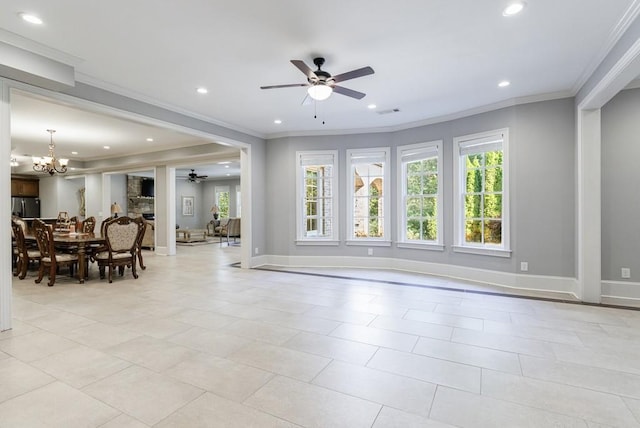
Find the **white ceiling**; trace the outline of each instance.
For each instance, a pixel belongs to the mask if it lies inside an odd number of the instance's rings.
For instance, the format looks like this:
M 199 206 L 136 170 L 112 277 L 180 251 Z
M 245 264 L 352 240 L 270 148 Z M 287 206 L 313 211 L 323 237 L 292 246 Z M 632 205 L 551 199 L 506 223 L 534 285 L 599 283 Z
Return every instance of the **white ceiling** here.
M 264 137 L 402 128 L 523 100 L 574 95 L 616 40 L 624 20 L 637 9 L 637 0 L 529 0 L 522 14 L 511 17 L 501 16 L 508 0 L 364 0 L 311 2 L 307 0 L 245 1 L 192 0 L 177 2 L 160 2 L 153 0 L 91 2 L 78 0 L 2 0 L 0 19 L 0 38 L 75 65 L 77 80 Z M 369 65 L 376 71 L 373 75 L 348 81 L 340 85 L 368 94 L 360 101 L 334 93 L 327 101 L 302 106 L 305 87 L 263 90 L 259 86 L 305 82 L 305 76 L 288 61 L 299 58 L 311 66 L 314 56 L 326 57 L 325 70 L 335 75 Z M 46 127 L 59 127 L 56 139 L 71 141 L 84 131 L 99 136 L 79 126 L 82 122 L 56 118 L 45 125 L 29 125 L 30 137 L 46 144 Z M 22 11 L 38 14 L 45 22 L 40 26 L 28 25 L 17 16 Z M 124 148 L 131 147 L 127 135 L 108 140 L 122 142 Z M 17 110 L 15 120 L 19 124 L 39 117 L 21 118 L 22 110 Z M 152 131 L 137 125 L 135 139 Z M 174 144 L 191 144 L 188 136 L 175 138 Z M 498 82 L 505 79 L 512 82 L 508 88 L 498 88 Z M 202 96 L 194 90 L 201 85 L 210 91 Z M 397 107 L 398 113 L 378 114 Z M 374 111 L 366 107 L 371 103 L 378 105 Z

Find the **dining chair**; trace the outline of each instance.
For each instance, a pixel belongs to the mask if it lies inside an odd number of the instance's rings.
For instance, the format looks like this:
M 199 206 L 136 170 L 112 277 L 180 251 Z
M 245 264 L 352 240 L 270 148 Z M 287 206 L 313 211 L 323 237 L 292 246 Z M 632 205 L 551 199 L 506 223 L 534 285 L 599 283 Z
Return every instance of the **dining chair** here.
M 96 220 L 94 216 L 91 216 L 87 218 L 82 222 L 82 227 L 80 231 L 83 233 L 94 233 L 95 228 L 96 224 Z
M 240 218 L 229 218 L 227 224 L 221 228 L 220 233 L 220 246 L 222 246 L 223 238 L 226 238 L 227 245 L 230 245 L 230 238 L 234 238 L 234 243 L 238 242 L 236 241 L 240 236 L 240 230 L 241 222 Z
M 145 271 L 146 267 L 144 264 L 142 252 L 142 245 L 145 235 L 147 227 L 151 227 L 143 217 L 139 217 L 133 220 L 142 223 L 142 227 L 137 239 L 136 246 L 136 250 L 139 264 L 141 269 Z
M 60 211 L 56 220 L 55 226 L 55 230 L 64 230 L 68 229 L 70 223 L 70 219 L 68 213 L 65 211 Z
M 43 278 L 45 269 L 49 267 L 49 279 L 48 286 L 53 286 L 55 282 L 58 267 L 68 266 L 70 276 L 73 276 L 74 268 L 78 262 L 78 255 L 69 253 L 57 253 L 54 245 L 53 226 L 45 223 L 39 219 L 35 219 L 33 223 L 34 232 L 41 256 L 38 277 L 34 282 L 40 283 Z
M 39 250 L 29 248 L 26 243 L 23 229 L 19 222 L 12 220 L 12 234 L 15 240 L 15 246 L 14 250 L 16 257 L 16 270 L 13 275 L 18 277 L 21 280 L 25 278 L 30 263 L 34 261 L 40 261 L 41 255 Z
M 109 267 L 108 276 L 108 281 L 112 284 L 113 276 L 113 270 L 118 267 L 120 276 L 123 276 L 125 267 L 131 267 L 133 277 L 137 280 L 138 276 L 136 269 L 136 260 L 139 240 L 139 236 L 143 231 L 144 223 L 140 220 L 125 216 L 111 219 L 104 226 L 104 236 L 106 240 L 106 250 L 95 255 L 95 259 L 100 267 L 100 277 L 104 279 L 106 267 Z

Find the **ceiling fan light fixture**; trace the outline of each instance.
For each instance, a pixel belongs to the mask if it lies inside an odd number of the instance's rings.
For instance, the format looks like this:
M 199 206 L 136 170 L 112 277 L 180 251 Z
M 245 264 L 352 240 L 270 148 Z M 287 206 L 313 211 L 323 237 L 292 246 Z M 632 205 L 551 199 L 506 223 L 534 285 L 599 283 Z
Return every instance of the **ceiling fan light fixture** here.
M 323 84 L 316 84 L 308 88 L 308 93 L 311 98 L 318 101 L 322 101 L 328 99 L 334 90 L 330 86 Z

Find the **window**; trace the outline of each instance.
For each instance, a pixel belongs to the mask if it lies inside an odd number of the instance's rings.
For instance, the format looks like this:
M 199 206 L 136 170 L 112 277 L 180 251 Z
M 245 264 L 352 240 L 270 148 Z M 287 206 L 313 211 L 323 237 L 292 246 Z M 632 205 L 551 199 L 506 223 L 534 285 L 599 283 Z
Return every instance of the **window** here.
M 456 194 L 454 206 L 457 223 L 455 227 L 455 244 L 454 251 L 478 253 L 509 257 L 509 253 L 508 176 L 508 129 L 486 133 L 454 138 L 454 152 L 457 159 L 455 163 Z
M 389 161 L 389 148 L 379 148 L 375 149 L 347 150 L 349 197 L 349 230 L 348 243 L 355 244 L 363 242 L 366 246 L 378 240 L 382 245 L 390 245 L 389 226 L 389 173 L 388 169 Z
M 219 214 L 221 218 L 229 218 L 229 186 L 215 186 L 215 204 L 218 205 L 219 210 Z
M 337 169 L 338 156 L 337 151 L 314 151 L 312 152 L 297 152 L 297 238 L 299 244 L 310 243 L 337 244 L 338 236 L 338 229 L 337 216 L 338 212 L 337 197 L 335 193 L 338 178 L 336 173 Z
M 399 227 L 398 234 L 398 247 L 411 247 L 415 245 L 422 247 L 431 246 L 435 249 L 443 250 L 442 239 L 442 141 L 432 142 L 398 147 L 398 185 L 400 198 L 398 198 Z
M 241 187 L 240 185 L 236 185 L 236 217 L 240 218 L 241 216 Z

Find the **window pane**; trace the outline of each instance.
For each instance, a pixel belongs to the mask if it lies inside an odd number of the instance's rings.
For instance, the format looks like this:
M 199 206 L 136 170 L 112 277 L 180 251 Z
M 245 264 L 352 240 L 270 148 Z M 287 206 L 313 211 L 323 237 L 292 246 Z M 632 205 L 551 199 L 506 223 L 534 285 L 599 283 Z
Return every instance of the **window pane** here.
M 423 161 L 423 171 L 426 172 L 437 172 L 437 164 L 438 162 L 437 158 L 432 158 Z
M 467 169 L 476 168 L 481 167 L 483 164 L 483 154 L 481 153 L 479 154 L 475 154 L 466 156 L 466 165 Z
M 482 229 L 480 220 L 467 220 L 465 223 L 465 242 L 470 243 L 482 243 Z
M 490 168 L 487 168 L 485 172 L 485 191 L 490 192 L 501 192 L 503 183 L 502 180 L 503 172 L 502 167 L 494 167 Z
M 476 193 L 482 191 L 482 170 L 478 169 L 472 169 L 467 171 L 466 182 L 466 193 Z
M 360 217 L 354 219 L 354 229 L 355 237 L 367 237 L 367 233 L 366 231 L 368 226 L 367 222 L 364 218 Z
M 436 241 L 437 239 L 437 222 L 434 220 L 424 220 L 423 223 L 423 235 L 424 233 L 423 239 L 427 240 Z
M 485 243 L 492 244 L 501 244 L 502 241 L 501 236 L 502 232 L 501 228 L 502 226 L 502 222 L 498 220 L 490 220 L 486 221 L 484 231 L 485 239 Z
M 417 162 L 411 162 L 407 163 L 407 172 L 409 175 L 414 174 L 420 173 L 422 167 L 420 161 L 415 161 Z
M 465 219 L 475 218 L 479 218 L 481 213 L 481 195 L 465 195 Z
M 502 216 L 502 196 L 497 194 L 487 194 L 484 198 L 484 217 L 487 218 L 500 219 Z
M 437 211 L 436 198 L 432 197 L 425 197 L 423 200 L 423 215 L 424 217 L 428 217 L 435 218 L 437 214 Z
M 422 202 L 421 198 L 408 198 L 407 201 L 406 212 L 407 210 L 407 217 L 410 218 L 414 217 L 418 217 L 422 215 Z
M 373 218 L 369 219 L 369 237 L 382 237 L 382 228 L 380 223 L 380 219 L 376 218 Z
M 316 201 L 307 201 L 306 204 L 306 214 L 307 216 L 316 215 L 317 213 L 317 205 Z
M 430 174 L 423 177 L 423 194 L 427 195 L 428 194 L 437 194 L 438 190 L 438 178 L 437 174 Z
M 489 152 L 485 153 L 485 162 L 487 167 L 494 166 L 502 165 L 503 155 L 502 151 L 491 151 L 493 152 Z
M 422 194 L 421 183 L 421 176 L 409 176 L 407 179 L 407 194 L 410 195 L 417 195 Z
M 420 227 L 420 221 L 415 219 L 410 219 L 407 223 L 407 229 L 406 231 L 407 239 L 412 240 L 419 240 L 423 238 L 421 238 Z

